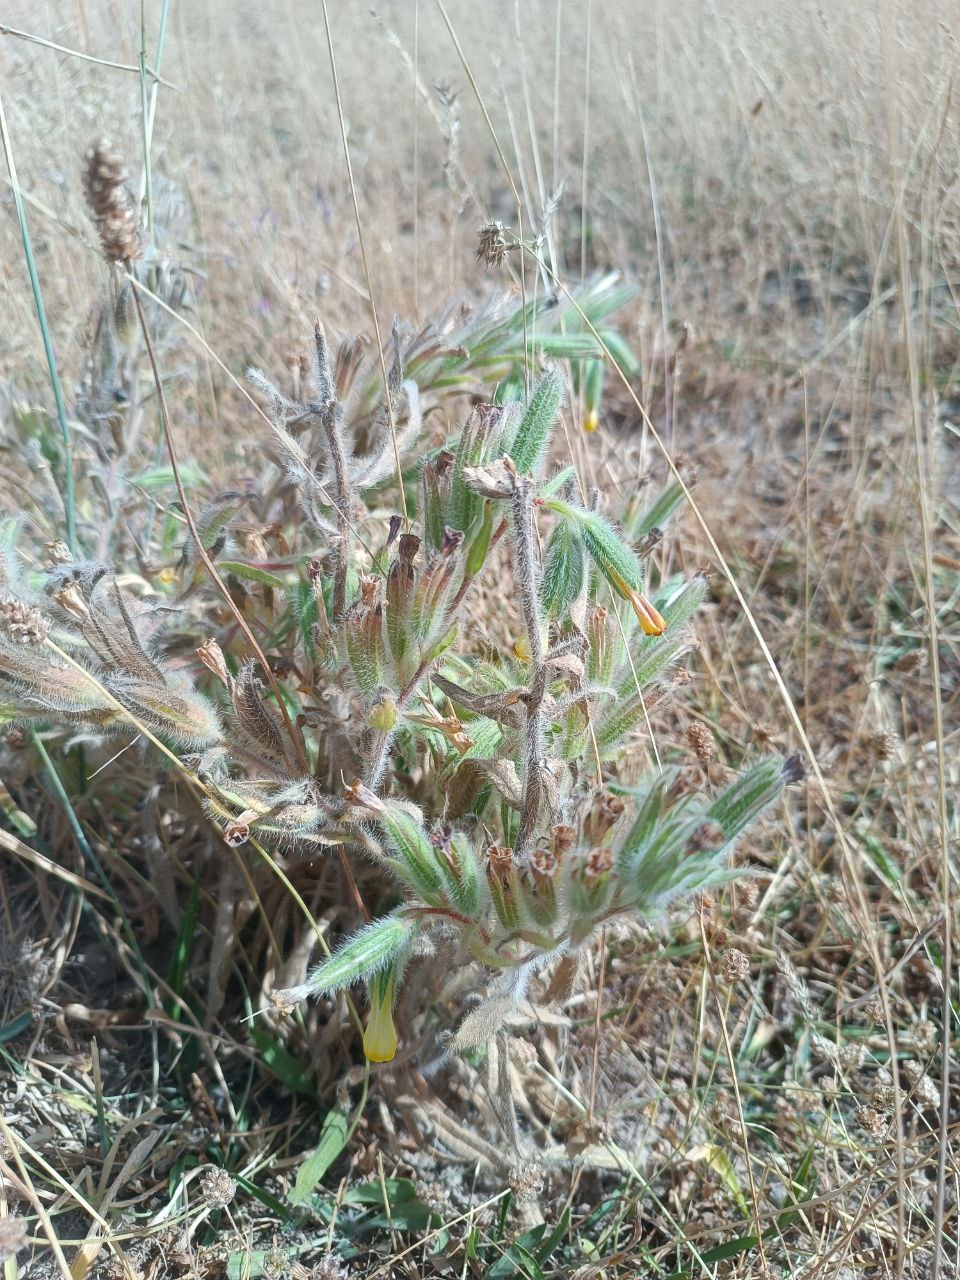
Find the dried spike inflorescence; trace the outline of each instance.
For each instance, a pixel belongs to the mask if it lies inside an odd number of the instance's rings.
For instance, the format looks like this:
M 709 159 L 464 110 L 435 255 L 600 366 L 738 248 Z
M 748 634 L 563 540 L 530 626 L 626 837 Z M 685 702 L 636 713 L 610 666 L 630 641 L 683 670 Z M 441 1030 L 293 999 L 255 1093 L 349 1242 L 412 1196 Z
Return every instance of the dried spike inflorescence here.
M 100 139 L 91 146 L 85 156 L 84 186 L 89 206 L 95 220 L 106 260 L 111 263 L 125 262 L 139 257 L 141 251 L 137 216 L 130 193 L 126 185 L 128 176 L 122 158 L 107 139 Z
M 49 630 L 49 622 L 36 607 L 27 605 L 15 599 L 0 596 L 0 633 L 8 639 L 18 644 L 31 645 L 41 644 L 47 637 Z

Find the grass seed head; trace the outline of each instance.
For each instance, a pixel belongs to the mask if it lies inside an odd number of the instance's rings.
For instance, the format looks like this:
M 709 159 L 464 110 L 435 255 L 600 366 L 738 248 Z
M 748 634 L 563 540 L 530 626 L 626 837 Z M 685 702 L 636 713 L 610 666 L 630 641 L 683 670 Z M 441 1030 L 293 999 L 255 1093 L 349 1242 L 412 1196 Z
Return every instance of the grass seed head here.
M 128 177 L 122 158 L 107 139 L 101 139 L 90 147 L 85 158 L 86 163 L 84 182 L 88 205 L 95 220 L 106 260 L 111 263 L 129 262 L 139 257 L 141 250 L 137 217 L 130 194 L 126 185 Z

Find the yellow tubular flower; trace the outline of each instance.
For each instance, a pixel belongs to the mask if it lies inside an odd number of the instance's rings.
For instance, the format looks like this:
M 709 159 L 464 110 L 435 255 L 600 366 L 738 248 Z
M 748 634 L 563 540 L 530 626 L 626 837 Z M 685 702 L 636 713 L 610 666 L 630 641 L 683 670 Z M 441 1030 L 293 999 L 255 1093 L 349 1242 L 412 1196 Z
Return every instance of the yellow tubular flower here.
M 621 596 L 628 601 L 633 609 L 641 628 L 646 635 L 657 636 L 662 635 L 667 629 L 666 621 L 644 594 L 630 586 L 619 574 L 611 570 L 608 574 L 612 584 Z
M 588 433 L 592 433 L 597 431 L 599 424 L 599 418 L 597 410 L 591 407 L 585 415 L 583 423 L 583 430 Z
M 363 1049 L 368 1060 L 379 1063 L 392 1060 L 396 1053 L 398 1041 L 397 1032 L 392 1016 L 393 990 L 393 980 L 386 984 L 382 1000 L 372 1002 L 370 1015 L 363 1037 Z
M 641 628 L 645 634 L 653 636 L 663 635 L 667 628 L 667 622 L 642 592 L 631 591 L 628 598 L 637 618 Z

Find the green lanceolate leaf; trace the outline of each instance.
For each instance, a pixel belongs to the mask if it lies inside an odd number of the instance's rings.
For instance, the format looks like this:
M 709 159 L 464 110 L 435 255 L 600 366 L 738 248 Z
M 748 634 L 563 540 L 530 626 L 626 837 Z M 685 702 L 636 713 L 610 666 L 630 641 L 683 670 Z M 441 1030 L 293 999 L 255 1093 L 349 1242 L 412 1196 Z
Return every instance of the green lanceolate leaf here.
M 427 900 L 436 900 L 444 889 L 444 876 L 437 862 L 436 851 L 419 820 L 405 808 L 394 802 L 387 801 L 378 817 L 386 832 L 390 846 L 397 856 L 392 862 L 393 870 L 419 894 Z
M 558 417 L 564 394 L 564 381 L 558 370 L 549 370 L 540 381 L 527 405 L 507 453 L 515 464 L 519 474 L 525 475 L 534 471 L 545 453 L 554 426 Z
M 769 805 L 779 797 L 789 779 L 784 767 L 785 761 L 779 757 L 771 757 L 757 763 L 748 769 L 719 795 L 707 811 L 706 817 L 720 826 L 728 842 L 741 832 Z
M 541 591 L 544 608 L 550 617 L 557 618 L 567 611 L 582 593 L 586 580 L 586 559 L 583 543 L 575 527 L 567 521 L 560 520 L 556 525 L 548 543 L 544 564 Z
M 323 1122 L 317 1147 L 311 1152 L 298 1170 L 294 1187 L 288 1194 L 288 1202 L 297 1208 L 307 1202 L 331 1165 L 346 1145 L 349 1123 L 349 1115 L 337 1106 L 329 1112 Z
M 625 526 L 631 537 L 639 539 L 644 537 L 655 528 L 662 528 L 684 498 L 683 489 L 677 481 L 665 488 L 651 506 L 625 519 Z
M 412 943 L 417 927 L 416 921 L 400 914 L 394 913 L 361 928 L 342 943 L 333 954 L 321 963 L 308 980 L 308 984 L 314 994 L 332 994 L 377 973 L 392 963 Z

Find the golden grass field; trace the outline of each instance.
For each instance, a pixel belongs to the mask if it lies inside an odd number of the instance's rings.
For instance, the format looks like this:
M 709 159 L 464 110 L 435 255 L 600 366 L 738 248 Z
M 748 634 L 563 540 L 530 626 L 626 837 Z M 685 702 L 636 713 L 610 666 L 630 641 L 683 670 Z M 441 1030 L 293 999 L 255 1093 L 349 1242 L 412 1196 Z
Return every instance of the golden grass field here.
M 6 163 L 0 188 L 0 528 L 33 570 L 65 528 L 55 404 L 15 202 L 21 197 L 72 441 L 78 529 L 89 555 L 116 563 L 143 598 L 165 603 L 177 493 L 142 479 L 167 463 L 150 365 L 135 346 L 109 372 L 130 394 L 91 418 L 84 408 L 103 369 L 98 320 L 113 283 L 84 203 L 83 154 L 102 135 L 123 155 L 145 222 L 144 280 L 167 306 L 152 312 L 174 438 L 193 499 L 265 480 L 274 458 L 241 377 L 251 363 L 296 385 L 318 315 L 331 336 L 387 340 L 394 315 L 411 330 L 496 298 L 538 303 L 614 273 L 637 289 L 614 322 L 637 367 L 623 382 L 607 366 L 597 431 L 585 432 L 582 394 L 571 394 L 552 454 L 618 511 L 639 491 L 654 496 L 677 468 L 690 492 L 652 553 L 656 576 L 709 574 L 686 686 L 613 767 L 628 782 L 663 756 L 719 787 L 751 752 L 800 753 L 807 777 L 752 830 L 736 856 L 757 875 L 687 904 L 656 926 L 606 931 L 585 953 L 572 993 L 517 1019 L 506 1087 L 483 1054 L 444 1055 L 442 1037 L 472 1005 L 463 975 L 425 964 L 399 1003 L 410 1052 L 370 1072 L 341 1005 L 271 1021 L 270 993 L 301 980 L 322 932 L 335 939 L 358 922 L 334 858 L 249 870 L 223 857 L 175 769 L 145 748 L 56 726 L 6 733 L 0 762 L 0 1269 L 15 1276 L 611 1277 L 946 1280 L 960 1273 L 960 988 L 957 981 L 960 644 L 960 110 L 956 13 L 947 3 L 672 0 L 394 0 L 384 3 L 223 0 L 8 0 L 0 12 L 0 86 Z M 518 603 L 495 573 L 470 604 L 464 639 L 509 648 L 521 627 Z M 194 644 L 233 625 L 199 585 L 176 601 L 174 661 L 190 666 Z M 490 271 L 476 261 L 477 231 L 493 219 L 537 244 L 544 270 L 517 254 Z M 426 439 L 441 440 L 481 389 L 476 380 L 428 402 Z M 238 530 L 264 563 L 284 560 L 272 507 Z M 243 612 L 267 637 L 275 605 L 255 584 Z M 518 1114 L 519 1146 L 509 1152 L 497 1099 L 507 1086 Z M 366 902 L 383 901 L 382 879 L 368 866 L 355 874 Z M 218 1202 L 209 1169 L 228 1169 L 235 1193 Z M 119 454 L 96 443 L 108 425 L 127 440 Z

